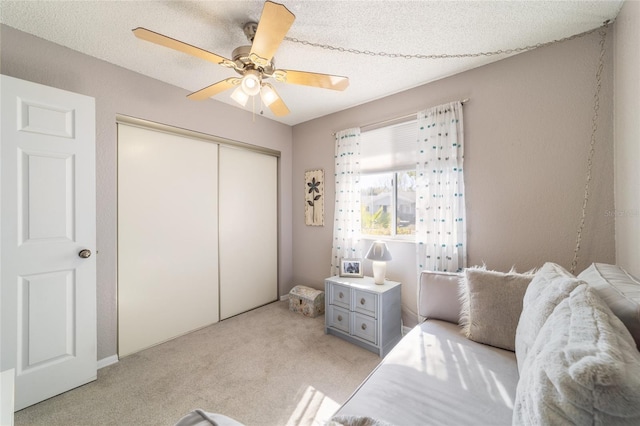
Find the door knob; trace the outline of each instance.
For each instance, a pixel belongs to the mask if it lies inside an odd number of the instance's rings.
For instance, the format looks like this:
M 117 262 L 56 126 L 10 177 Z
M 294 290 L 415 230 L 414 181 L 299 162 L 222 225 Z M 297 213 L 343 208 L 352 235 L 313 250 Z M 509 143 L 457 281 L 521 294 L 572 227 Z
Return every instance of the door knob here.
M 85 259 L 90 257 L 92 253 L 91 252 L 89 249 L 83 249 L 78 253 L 79 257 L 84 258 L 86 258 Z

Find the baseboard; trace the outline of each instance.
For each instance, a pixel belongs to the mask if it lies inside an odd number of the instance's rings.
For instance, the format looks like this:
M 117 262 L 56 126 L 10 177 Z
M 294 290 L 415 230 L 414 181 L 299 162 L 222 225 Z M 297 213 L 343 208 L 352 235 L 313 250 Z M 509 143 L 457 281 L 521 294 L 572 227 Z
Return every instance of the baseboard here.
M 280 301 L 284 301 L 289 299 L 289 295 L 288 294 L 280 296 Z
M 119 360 L 117 355 L 113 355 L 108 357 L 101 359 L 97 361 L 97 369 L 101 369 L 110 365 L 117 363 Z
M 14 398 L 15 380 L 15 369 L 9 369 L 4 371 L 0 372 L 0 425 L 7 426 L 14 426 L 14 412 L 15 402 Z

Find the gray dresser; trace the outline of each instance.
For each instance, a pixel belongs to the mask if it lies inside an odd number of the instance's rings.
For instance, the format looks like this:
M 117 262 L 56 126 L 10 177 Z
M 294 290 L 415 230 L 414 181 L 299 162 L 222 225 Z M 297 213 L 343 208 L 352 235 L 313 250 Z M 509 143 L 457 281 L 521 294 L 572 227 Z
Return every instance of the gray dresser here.
M 402 337 L 401 308 L 401 286 L 399 282 L 386 280 L 384 285 L 376 285 L 371 277 L 365 277 L 359 278 L 335 276 L 325 279 L 325 333 L 334 335 L 376 353 L 383 357 L 389 352 Z

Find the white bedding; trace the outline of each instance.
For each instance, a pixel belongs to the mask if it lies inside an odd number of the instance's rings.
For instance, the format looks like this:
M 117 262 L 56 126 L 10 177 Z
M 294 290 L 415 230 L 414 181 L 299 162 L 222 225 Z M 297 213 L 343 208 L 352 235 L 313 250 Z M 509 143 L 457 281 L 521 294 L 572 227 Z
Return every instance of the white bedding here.
M 474 342 L 460 335 L 459 325 L 437 320 L 429 320 L 413 328 L 388 355 L 351 398 L 341 407 L 335 416 L 365 416 L 395 425 L 511 425 L 513 408 L 518 376 L 515 353 Z

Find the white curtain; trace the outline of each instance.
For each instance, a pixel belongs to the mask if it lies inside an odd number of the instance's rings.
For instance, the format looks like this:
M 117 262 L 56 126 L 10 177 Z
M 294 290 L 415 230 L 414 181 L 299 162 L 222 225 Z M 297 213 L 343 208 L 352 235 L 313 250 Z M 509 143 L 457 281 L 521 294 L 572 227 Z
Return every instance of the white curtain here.
M 416 239 L 419 270 L 458 272 L 466 267 L 466 228 L 463 168 L 464 145 L 462 103 L 454 102 L 418 112 L 416 215 Z
M 362 258 L 360 246 L 361 225 L 360 178 L 360 128 L 353 128 L 345 130 L 336 133 L 335 164 L 335 206 L 333 240 L 331 263 L 331 275 L 339 275 L 339 263 L 341 258 Z

